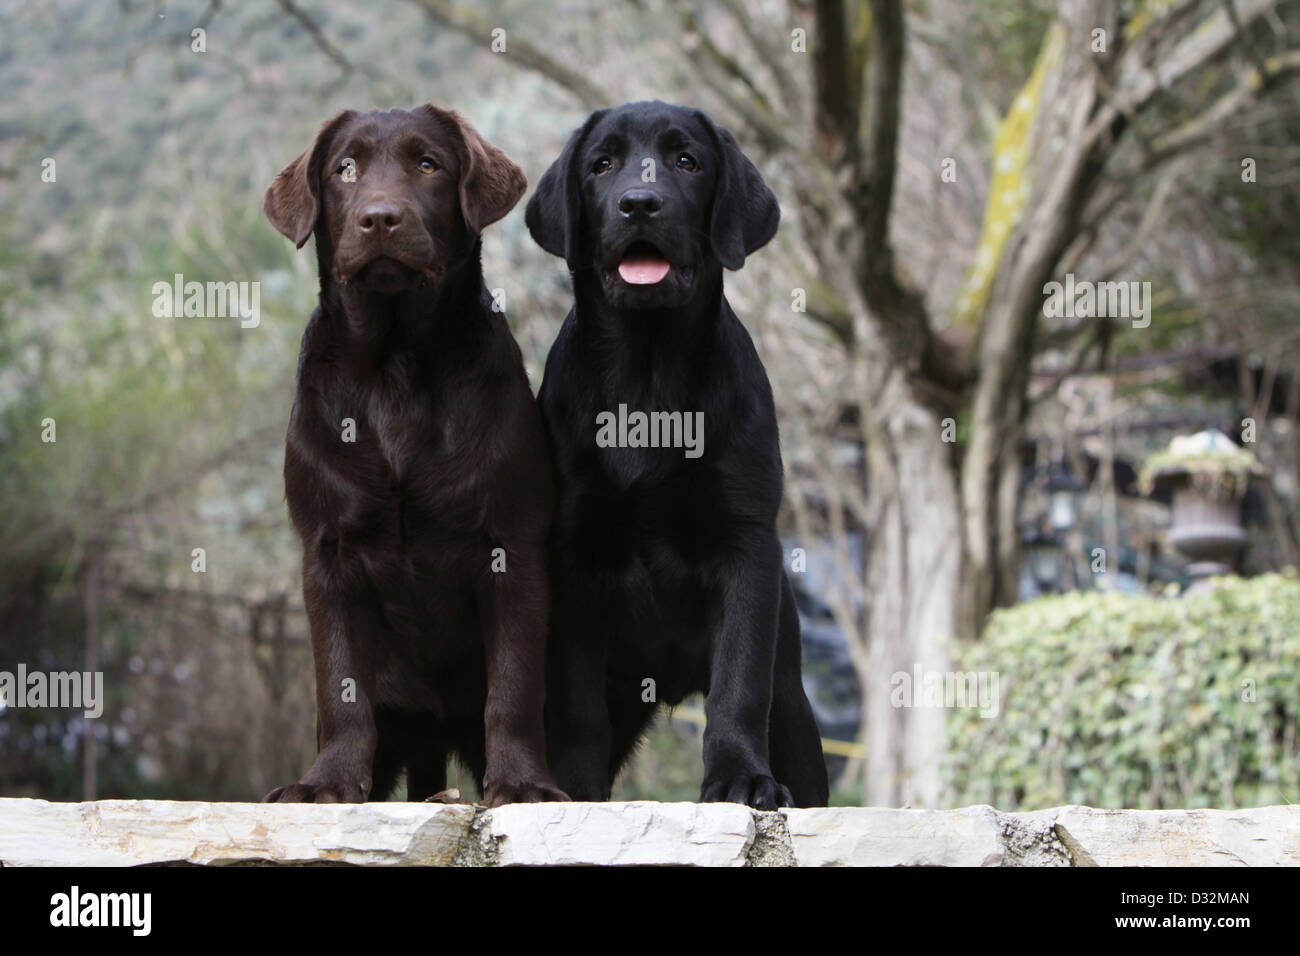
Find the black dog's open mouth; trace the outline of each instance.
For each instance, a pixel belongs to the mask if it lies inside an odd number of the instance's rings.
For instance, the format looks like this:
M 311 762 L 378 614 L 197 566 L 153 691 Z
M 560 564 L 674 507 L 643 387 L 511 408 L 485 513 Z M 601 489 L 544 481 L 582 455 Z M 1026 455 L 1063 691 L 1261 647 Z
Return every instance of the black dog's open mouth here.
M 623 281 L 631 285 L 653 285 L 662 281 L 671 272 L 672 264 L 654 244 L 644 240 L 637 240 L 625 250 L 616 270 Z

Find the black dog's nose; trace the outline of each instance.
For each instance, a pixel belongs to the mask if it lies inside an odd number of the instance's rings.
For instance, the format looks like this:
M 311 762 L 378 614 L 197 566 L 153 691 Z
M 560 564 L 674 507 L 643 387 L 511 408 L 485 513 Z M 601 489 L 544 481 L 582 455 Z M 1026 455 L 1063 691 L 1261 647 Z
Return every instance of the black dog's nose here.
M 395 204 L 388 202 L 373 202 L 361 208 L 358 219 L 358 224 L 362 232 L 369 233 L 379 231 L 385 233 L 395 232 L 400 226 L 403 218 L 401 209 Z
M 623 194 L 618 203 L 618 208 L 622 216 L 627 219 L 652 217 L 660 211 L 663 205 L 662 197 L 657 193 L 648 189 L 632 189 Z

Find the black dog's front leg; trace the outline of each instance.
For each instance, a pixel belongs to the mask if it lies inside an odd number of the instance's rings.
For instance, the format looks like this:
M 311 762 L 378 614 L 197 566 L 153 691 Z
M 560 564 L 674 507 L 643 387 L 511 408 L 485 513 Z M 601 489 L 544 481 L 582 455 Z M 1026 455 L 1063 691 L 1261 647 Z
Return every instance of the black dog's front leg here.
M 720 596 L 721 608 L 714 639 L 709 689 L 705 701 L 706 721 L 703 742 L 705 772 L 700 802 L 736 802 L 767 811 L 792 804 L 790 792 L 773 778 L 769 756 L 768 727 L 771 708 L 781 567 L 779 544 L 768 540 L 724 570 Z
M 571 594 L 558 599 L 548 643 L 546 728 L 550 766 L 557 785 L 575 801 L 608 801 L 611 790 L 611 726 L 606 694 L 608 638 L 589 600 Z

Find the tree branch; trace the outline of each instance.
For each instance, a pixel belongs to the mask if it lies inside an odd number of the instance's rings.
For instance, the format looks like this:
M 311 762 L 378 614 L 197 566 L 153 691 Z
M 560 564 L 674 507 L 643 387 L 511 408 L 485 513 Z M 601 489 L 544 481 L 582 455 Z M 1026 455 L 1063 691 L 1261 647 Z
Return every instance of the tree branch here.
M 1128 243 L 1112 258 L 1101 267 L 1098 273 L 1098 281 L 1107 282 L 1122 268 L 1136 257 L 1154 229 L 1158 225 L 1166 203 L 1183 165 L 1180 162 L 1175 162 L 1165 169 L 1157 183 L 1137 228 Z
M 1171 87 L 1200 67 L 1214 59 L 1239 37 L 1239 29 L 1272 10 L 1278 0 L 1243 0 L 1239 8 L 1233 7 L 1236 17 L 1231 17 L 1221 8 L 1181 39 L 1169 53 L 1152 67 L 1142 61 L 1142 54 L 1150 45 L 1134 44 L 1124 57 L 1119 70 L 1120 81 L 1116 84 L 1119 101 L 1098 112 L 1090 130 L 1090 140 L 1111 125 L 1118 116 L 1137 113 L 1147 106 L 1159 91 Z
M 693 13 L 683 8 L 679 15 L 687 38 L 683 45 L 687 54 L 700 71 L 700 77 L 755 136 L 760 147 L 770 153 L 797 150 L 786 131 L 792 126 L 777 116 L 770 103 L 753 80 L 734 59 L 722 52 L 703 31 Z M 750 93 L 746 95 L 727 83 L 725 77 L 737 81 Z
M 799 88 L 791 72 L 787 70 L 783 61 L 791 53 L 788 44 L 769 42 L 769 31 L 760 32 L 754 28 L 755 16 L 745 6 L 741 0 L 723 0 L 733 20 L 743 32 L 754 51 L 776 79 L 777 85 L 787 106 L 793 108 L 800 100 Z
M 1132 183 L 1170 161 L 1226 133 L 1229 129 L 1228 120 L 1242 113 L 1242 108 L 1263 89 L 1294 73 L 1300 72 L 1300 50 L 1291 50 L 1264 60 L 1266 72 L 1263 76 L 1253 68 L 1246 71 L 1232 89 L 1211 106 L 1202 109 L 1190 120 L 1149 140 L 1149 150 L 1138 160 L 1107 176 L 1108 184 L 1089 201 L 1083 213 L 1083 228 L 1092 229 L 1109 214 L 1112 209 L 1130 195 Z
M 1253 66 L 1261 76 L 1266 75 L 1268 71 L 1264 61 L 1259 52 L 1246 34 L 1236 10 L 1234 0 L 1222 0 L 1224 8 L 1236 35 L 1237 42 Z
M 888 229 L 896 171 L 901 104 L 904 50 L 906 41 L 902 8 L 899 0 L 870 0 L 872 19 L 864 108 L 866 123 L 866 148 L 863 154 L 860 182 L 859 212 L 863 215 L 864 253 L 869 261 L 878 261 L 887 253 Z
M 353 62 L 336 46 L 329 39 L 308 12 L 299 7 L 296 0 L 277 0 L 278 6 L 304 29 L 315 46 L 340 69 L 341 76 L 327 87 L 331 90 L 341 84 L 355 72 L 380 82 L 389 84 L 397 88 L 403 88 L 403 84 L 394 77 L 381 70 Z
M 720 49 L 702 28 L 694 10 L 679 0 L 673 0 L 683 29 L 692 44 L 691 53 L 700 52 L 714 68 L 741 85 L 749 91 L 749 97 L 758 108 L 770 114 L 773 110 L 771 102 L 754 80 L 740 65 L 735 59 Z
M 857 165 L 859 117 L 857 92 L 860 88 L 860 78 L 853 73 L 853 59 L 843 0 L 816 0 L 814 7 L 816 47 L 812 59 L 817 146 L 832 168 L 846 163 L 851 169 Z
M 586 107 L 593 110 L 609 105 L 608 96 L 583 76 L 524 40 L 511 36 L 508 40 L 507 55 L 511 60 L 552 80 Z M 485 19 L 477 13 L 446 0 L 413 0 L 431 19 L 477 42 L 484 42 L 499 25 Z
M 1236 86 L 1208 109 L 1201 110 L 1194 119 L 1151 140 L 1156 162 L 1161 162 L 1208 140 L 1221 131 L 1226 120 L 1240 112 L 1241 108 L 1261 90 L 1275 83 L 1282 78 L 1300 70 L 1300 50 L 1291 50 L 1266 59 L 1263 70 L 1253 68 L 1242 75 Z
M 277 0 L 279 6 L 303 27 L 315 45 L 346 74 L 357 71 L 357 67 L 327 38 L 317 23 L 293 0 Z
M 821 244 L 823 255 L 838 256 L 837 244 L 851 250 L 848 273 L 860 288 L 872 322 L 889 342 L 889 351 L 912 372 L 946 385 L 951 373 L 936 346 L 922 295 L 898 274 L 889 240 L 889 225 L 897 169 L 905 32 L 901 0 L 870 0 L 870 28 L 863 40 L 868 52 L 865 89 L 859 94 L 861 77 L 853 75 L 854 54 L 847 40 L 844 6 L 835 0 L 818 0 L 815 6 L 819 52 L 813 60 L 816 120 L 822 154 L 837 193 L 837 203 L 831 207 L 830 242 Z M 856 100 L 859 106 L 847 113 Z

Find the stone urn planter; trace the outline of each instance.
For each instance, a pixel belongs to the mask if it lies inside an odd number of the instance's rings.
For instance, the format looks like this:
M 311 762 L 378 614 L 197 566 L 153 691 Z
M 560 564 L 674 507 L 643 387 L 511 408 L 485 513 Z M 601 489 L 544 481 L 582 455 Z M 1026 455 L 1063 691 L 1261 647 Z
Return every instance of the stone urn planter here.
M 1151 456 L 1144 465 L 1139 479 L 1142 491 L 1147 495 L 1170 500 L 1172 509 L 1168 540 L 1189 562 L 1188 573 L 1197 580 L 1236 571 L 1247 542 L 1247 535 L 1241 516 L 1241 505 L 1249 480 L 1264 473 L 1252 453 L 1236 445 L 1220 431 L 1205 431 L 1194 435 L 1175 438 L 1167 449 Z

